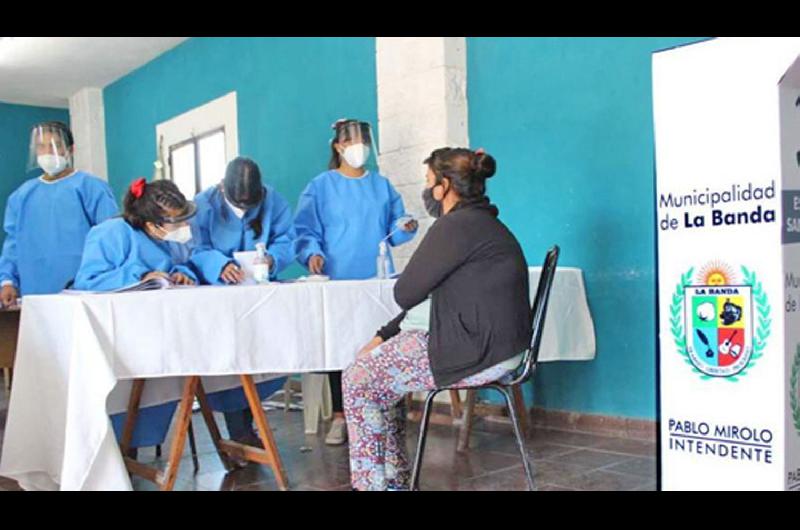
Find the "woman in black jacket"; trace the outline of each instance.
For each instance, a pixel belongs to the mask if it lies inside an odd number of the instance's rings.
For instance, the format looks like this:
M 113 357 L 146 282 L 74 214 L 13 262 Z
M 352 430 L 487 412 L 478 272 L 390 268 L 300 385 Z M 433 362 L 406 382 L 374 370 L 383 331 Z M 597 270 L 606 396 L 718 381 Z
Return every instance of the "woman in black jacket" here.
M 527 266 L 519 243 L 505 225 L 497 219 L 498 211 L 485 194 L 485 180 L 495 174 L 495 160 L 480 149 L 442 148 L 434 151 L 424 163 L 428 165 L 427 184 L 423 197 L 428 212 L 437 219 L 428 231 L 394 288 L 395 300 L 404 311 L 378 332 L 377 336 L 359 352 L 357 359 L 345 372 L 343 381 L 344 405 L 350 443 L 351 484 L 358 490 L 406 489 L 409 481 L 409 468 L 405 451 L 405 394 L 447 385 L 469 385 L 487 383 L 501 378 L 516 367 L 532 339 Z M 430 297 L 430 328 L 421 330 L 408 313 Z

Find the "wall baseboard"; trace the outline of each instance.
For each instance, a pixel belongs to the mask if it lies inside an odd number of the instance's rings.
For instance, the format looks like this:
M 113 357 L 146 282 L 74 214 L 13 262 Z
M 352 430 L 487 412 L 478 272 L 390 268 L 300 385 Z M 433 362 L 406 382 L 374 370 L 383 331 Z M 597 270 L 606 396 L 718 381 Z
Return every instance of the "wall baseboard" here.
M 535 407 L 528 412 L 534 426 L 568 431 L 581 432 L 605 436 L 610 436 L 651 442 L 656 443 L 656 421 L 590 414 L 568 411 L 552 410 Z
M 529 423 L 536 427 L 631 439 L 656 443 L 656 421 L 582 413 L 571 411 L 552 410 L 537 407 L 528 410 Z M 510 423 L 507 408 L 503 405 L 478 402 L 475 407 L 476 416 L 480 416 L 489 421 L 501 423 Z M 443 403 L 434 403 L 430 422 L 434 424 L 451 425 L 460 425 L 460 419 L 453 420 L 449 404 Z M 412 420 L 419 421 L 419 411 L 421 403 L 415 400 L 413 410 L 410 416 Z

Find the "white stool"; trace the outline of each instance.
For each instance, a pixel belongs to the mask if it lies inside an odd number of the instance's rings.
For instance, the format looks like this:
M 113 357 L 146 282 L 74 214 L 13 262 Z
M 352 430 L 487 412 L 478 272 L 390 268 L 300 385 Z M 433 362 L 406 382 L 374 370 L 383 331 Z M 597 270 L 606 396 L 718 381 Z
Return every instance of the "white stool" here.
M 318 426 L 320 415 L 324 421 L 332 418 L 332 402 L 329 382 L 327 374 L 303 373 L 301 385 L 303 399 L 305 434 L 316 434 L 318 431 Z

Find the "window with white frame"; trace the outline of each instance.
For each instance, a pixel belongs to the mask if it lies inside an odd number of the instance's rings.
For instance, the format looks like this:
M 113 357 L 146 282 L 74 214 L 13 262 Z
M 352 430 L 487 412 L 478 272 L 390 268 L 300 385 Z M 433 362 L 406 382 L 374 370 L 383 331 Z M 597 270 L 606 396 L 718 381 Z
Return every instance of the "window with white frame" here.
M 232 92 L 160 124 L 156 128 L 159 158 L 156 163 L 157 177 L 172 180 L 187 198 L 191 198 L 201 191 L 216 184 L 222 180 L 227 163 L 238 155 L 238 141 L 236 99 L 236 93 Z

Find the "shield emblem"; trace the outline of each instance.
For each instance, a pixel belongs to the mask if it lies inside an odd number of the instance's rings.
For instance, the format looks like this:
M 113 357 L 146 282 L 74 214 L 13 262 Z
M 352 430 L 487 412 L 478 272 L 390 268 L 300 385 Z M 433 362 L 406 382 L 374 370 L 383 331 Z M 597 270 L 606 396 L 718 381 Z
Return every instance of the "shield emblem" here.
M 728 377 L 738 374 L 748 365 L 752 352 L 753 309 L 751 285 L 701 285 L 685 287 L 684 309 L 686 336 L 686 347 L 691 361 L 698 370 L 712 377 Z

